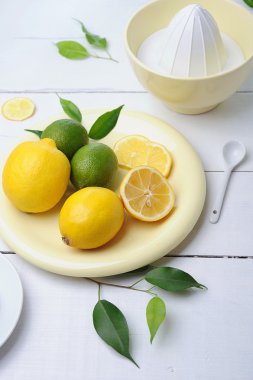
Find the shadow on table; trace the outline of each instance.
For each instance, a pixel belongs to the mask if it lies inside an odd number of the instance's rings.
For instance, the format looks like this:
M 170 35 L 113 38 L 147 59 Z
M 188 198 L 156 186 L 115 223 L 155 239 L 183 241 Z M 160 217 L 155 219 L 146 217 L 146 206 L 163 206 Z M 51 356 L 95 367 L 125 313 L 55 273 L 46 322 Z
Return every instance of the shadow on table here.
M 172 260 L 174 256 L 176 256 L 180 257 L 180 253 L 185 250 L 185 249 L 191 242 L 196 236 L 199 232 L 200 228 L 203 226 L 205 221 L 208 216 L 209 209 L 208 194 L 207 194 L 205 203 L 201 214 L 198 220 L 193 229 L 185 239 L 173 250 L 168 254 L 164 257 L 170 258 L 171 256 Z M 187 257 L 195 256 L 193 255 L 195 254 L 191 255 L 187 255 Z M 198 254 L 196 251 L 196 256 L 198 256 Z
M 189 235 L 173 250 L 167 255 L 164 257 L 172 258 L 175 256 L 179 256 L 180 258 L 180 252 L 184 251 L 189 244 L 190 244 L 192 240 L 194 240 L 199 231 L 199 230 L 203 223 L 204 219 L 205 218 L 201 216 L 199 220 Z M 198 254 L 199 253 L 196 253 L 196 257 Z M 188 254 L 187 257 L 189 256 Z M 190 257 L 192 256 L 191 254 Z M 194 253 L 193 254 L 194 256 Z

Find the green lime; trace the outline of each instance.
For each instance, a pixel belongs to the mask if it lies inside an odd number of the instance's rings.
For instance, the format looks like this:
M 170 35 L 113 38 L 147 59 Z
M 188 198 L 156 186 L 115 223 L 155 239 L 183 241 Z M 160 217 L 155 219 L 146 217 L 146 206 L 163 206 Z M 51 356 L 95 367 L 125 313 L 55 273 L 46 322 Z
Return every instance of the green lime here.
M 41 138 L 50 138 L 54 140 L 58 149 L 62 151 L 70 160 L 75 152 L 81 147 L 88 143 L 88 135 L 86 129 L 82 125 L 82 124 L 78 122 L 71 119 L 61 119 L 63 120 L 58 120 L 49 125 L 42 133 Z
M 92 186 L 105 187 L 109 187 L 112 180 L 117 170 L 118 164 L 117 158 L 114 152 L 111 148 L 104 144 L 100 143 L 91 143 L 79 149 L 74 155 L 71 161 L 71 181 L 74 186 L 78 189 L 85 187 Z

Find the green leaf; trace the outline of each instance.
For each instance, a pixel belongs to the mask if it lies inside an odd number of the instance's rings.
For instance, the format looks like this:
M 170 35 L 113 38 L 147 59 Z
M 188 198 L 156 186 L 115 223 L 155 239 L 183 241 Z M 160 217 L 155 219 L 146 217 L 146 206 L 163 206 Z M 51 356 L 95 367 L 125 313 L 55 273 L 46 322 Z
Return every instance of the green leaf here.
M 81 26 L 81 28 L 86 37 L 86 39 L 90 45 L 102 49 L 107 49 L 107 42 L 106 38 L 102 37 L 101 37 L 98 35 L 90 33 L 85 26 L 81 20 L 75 19 Z
M 166 307 L 164 301 L 160 298 L 156 296 L 156 297 L 152 298 L 149 302 L 146 309 L 146 318 L 150 333 L 150 342 L 152 343 L 155 336 L 160 326 L 164 320 L 166 316 Z
M 98 118 L 94 123 L 91 128 L 89 132 L 89 137 L 95 140 L 98 140 L 103 138 L 111 132 L 114 127 L 115 127 L 119 117 L 121 110 L 122 109 L 124 105 L 121 106 L 111 111 L 105 113 Z
M 84 26 L 83 22 L 77 19 L 73 18 L 73 20 L 74 20 L 80 24 L 81 26 L 81 28 L 84 34 L 89 33 L 85 26 Z
M 101 37 L 97 35 L 89 33 L 86 33 L 86 38 L 89 44 L 96 47 L 96 48 L 105 49 L 107 48 L 107 42 L 106 38 Z
M 145 275 L 145 280 L 150 283 L 162 289 L 173 292 L 182 291 L 194 287 L 202 289 L 207 287 L 203 286 L 205 285 L 200 284 L 191 276 L 187 273 L 181 270 L 175 268 L 169 267 L 161 267 L 154 269 L 149 272 Z
M 133 359 L 129 351 L 129 332 L 127 322 L 124 316 L 120 310 L 114 305 L 106 300 L 99 300 L 95 306 L 93 312 L 93 323 L 96 331 L 99 336 L 110 346 L 120 354 L 127 358 L 131 361 L 138 367 L 137 363 Z
M 40 139 L 41 137 L 41 136 L 43 132 L 44 131 L 36 130 L 25 129 L 25 131 L 27 131 L 33 133 L 39 137 Z
M 74 41 L 61 41 L 57 43 L 56 44 L 56 45 L 58 48 L 59 53 L 66 58 L 71 59 L 84 59 L 90 56 L 90 55 L 87 49 L 79 43 Z
M 82 115 L 78 107 L 72 102 L 66 99 L 59 97 L 61 105 L 65 113 L 72 119 L 77 121 L 81 123 L 82 119 Z
M 244 0 L 245 3 L 252 8 L 253 8 L 253 0 Z

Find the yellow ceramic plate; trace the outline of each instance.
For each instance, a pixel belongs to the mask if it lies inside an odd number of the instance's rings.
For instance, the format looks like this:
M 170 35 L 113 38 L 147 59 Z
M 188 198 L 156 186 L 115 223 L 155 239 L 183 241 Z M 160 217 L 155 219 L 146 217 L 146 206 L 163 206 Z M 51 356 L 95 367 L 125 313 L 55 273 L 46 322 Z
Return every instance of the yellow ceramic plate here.
M 0 194 L 1 213 L 0 218 L 0 233 L 9 246 L 18 254 L 31 263 L 48 271 L 70 276 L 95 277 L 113 275 L 133 270 L 156 260 L 168 253 L 180 243 L 190 232 L 199 218 L 205 200 L 206 186 L 205 177 L 200 159 L 192 147 L 183 136 L 170 126 L 154 117 L 138 112 L 122 112 L 116 130 L 105 138 L 104 142 L 112 146 L 117 140 L 127 134 L 141 134 L 157 142 L 164 144 L 172 153 L 174 164 L 169 179 L 175 191 L 176 197 L 176 205 L 169 217 L 159 222 L 147 223 L 139 221 L 127 216 L 125 224 L 119 234 L 108 244 L 98 249 L 83 251 L 67 247 L 62 242 L 58 227 L 58 215 L 61 205 L 47 213 L 34 215 L 21 213 L 13 207 L 3 193 L 1 187 Z M 88 130 L 92 122 L 104 111 L 98 110 L 84 110 L 85 124 Z M 118 187 L 121 179 L 126 171 L 120 170 L 114 187 Z M 27 134 L 26 138 L 34 138 Z M 35 129 L 39 129 L 37 125 Z

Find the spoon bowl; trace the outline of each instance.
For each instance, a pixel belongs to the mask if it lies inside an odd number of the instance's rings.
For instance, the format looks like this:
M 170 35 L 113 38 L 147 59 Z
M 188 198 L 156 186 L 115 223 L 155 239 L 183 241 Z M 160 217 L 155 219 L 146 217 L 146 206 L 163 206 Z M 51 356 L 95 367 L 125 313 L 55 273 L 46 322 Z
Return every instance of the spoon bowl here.
M 209 220 L 212 223 L 217 223 L 219 219 L 226 191 L 231 174 L 233 169 L 240 164 L 246 155 L 246 150 L 245 145 L 238 141 L 229 141 L 224 145 L 223 150 L 223 156 L 225 163 L 225 169 L 223 178 L 223 182 L 221 183 L 221 187 L 212 209 Z
M 233 168 L 237 166 L 244 158 L 246 154 L 246 149 L 244 145 L 241 142 L 237 141 L 231 141 L 227 143 L 226 143 L 223 148 L 223 155 L 225 163 L 231 168 Z

